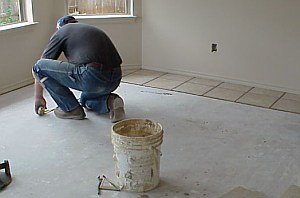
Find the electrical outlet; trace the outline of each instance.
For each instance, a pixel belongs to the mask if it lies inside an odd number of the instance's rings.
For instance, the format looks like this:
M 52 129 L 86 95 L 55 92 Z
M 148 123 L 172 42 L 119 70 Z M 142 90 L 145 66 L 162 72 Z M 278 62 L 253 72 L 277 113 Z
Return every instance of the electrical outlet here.
M 211 50 L 211 52 L 217 52 L 217 44 L 216 43 L 212 43 Z

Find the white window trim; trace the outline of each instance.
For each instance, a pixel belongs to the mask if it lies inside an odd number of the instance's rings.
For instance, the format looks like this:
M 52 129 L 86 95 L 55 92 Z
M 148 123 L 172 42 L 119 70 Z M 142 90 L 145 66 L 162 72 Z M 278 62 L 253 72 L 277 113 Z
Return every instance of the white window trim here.
M 136 17 L 134 13 L 135 12 L 134 5 L 134 1 L 136 0 L 131 0 L 130 13 L 132 14 L 126 15 L 74 15 L 74 17 L 78 20 L 97 20 L 99 24 L 100 23 L 118 23 L 131 22 L 135 22 L 137 17 Z M 68 7 L 67 4 L 66 7 Z M 68 12 L 67 9 L 66 12 Z
M 5 27 L 0 27 L 0 36 L 3 35 L 13 35 L 15 33 L 21 33 L 30 32 L 34 30 L 34 26 L 39 23 L 37 22 L 32 23 L 30 22 L 22 22 L 24 23 L 20 23 L 11 25 L 3 26 Z
M 22 22 L 18 23 L 9 25 L 2 26 L 0 27 L 0 31 L 4 31 L 14 29 L 18 29 L 23 27 L 30 26 L 37 24 L 37 22 Z
M 24 5 L 23 10 L 24 8 L 24 14 L 23 12 L 26 21 L 29 23 L 33 23 L 33 11 L 32 0 L 24 0 Z
M 93 23 L 93 24 L 114 23 L 132 23 L 136 22 L 137 17 L 136 16 L 126 15 L 118 16 L 120 15 L 110 15 L 102 16 L 99 15 L 95 16 L 73 16 L 80 22 L 87 21 Z
M 23 27 L 30 26 L 37 24 L 36 22 L 33 22 L 33 15 L 32 4 L 32 0 L 23 0 L 23 4 L 20 6 L 23 6 L 23 16 L 25 20 L 25 22 L 21 22 L 7 25 L 1 26 L 0 27 L 0 32 L 11 30 L 15 30 Z
M 75 15 L 74 17 L 77 19 L 105 19 L 120 18 L 135 18 L 135 16 L 131 15 L 88 15 L 86 16 L 82 15 Z

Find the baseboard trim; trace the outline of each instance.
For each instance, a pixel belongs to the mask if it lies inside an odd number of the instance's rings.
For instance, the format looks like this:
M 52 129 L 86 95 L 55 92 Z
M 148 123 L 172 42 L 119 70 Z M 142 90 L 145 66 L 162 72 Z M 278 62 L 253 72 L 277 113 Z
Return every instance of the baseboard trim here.
M 30 85 L 34 83 L 34 79 L 32 78 L 28 79 L 26 79 L 22 81 L 16 83 L 10 84 L 0 88 L 0 95 L 2 95 L 6 93 L 10 92 L 23 87 Z

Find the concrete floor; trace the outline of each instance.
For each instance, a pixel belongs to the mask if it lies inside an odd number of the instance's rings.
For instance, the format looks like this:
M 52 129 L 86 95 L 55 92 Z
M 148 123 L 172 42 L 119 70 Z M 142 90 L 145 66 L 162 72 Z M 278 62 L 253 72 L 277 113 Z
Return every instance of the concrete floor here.
M 133 193 L 105 191 L 100 197 L 111 198 L 115 197 L 130 198 L 159 198 L 163 197 L 182 198 L 217 198 L 238 186 L 264 193 L 270 198 L 279 198 L 290 185 L 300 185 L 300 115 L 230 102 L 170 91 L 122 83 L 117 92 L 124 96 L 127 118 L 146 118 L 161 123 L 165 132 L 162 147 L 160 186 L 154 190 L 144 193 Z M 97 196 L 98 175 L 105 175 L 115 182 L 113 162 L 113 147 L 110 137 L 112 125 L 107 116 L 99 116 L 87 111 L 87 119 L 80 121 L 58 119 L 52 113 L 42 117 L 36 116 L 33 112 L 33 86 L 29 86 L 19 90 L 0 96 L 0 160 L 9 159 L 14 180 L 6 189 L 0 192 L 0 198 L 54 198 L 93 198 Z M 55 106 L 52 100 L 48 98 L 50 108 Z

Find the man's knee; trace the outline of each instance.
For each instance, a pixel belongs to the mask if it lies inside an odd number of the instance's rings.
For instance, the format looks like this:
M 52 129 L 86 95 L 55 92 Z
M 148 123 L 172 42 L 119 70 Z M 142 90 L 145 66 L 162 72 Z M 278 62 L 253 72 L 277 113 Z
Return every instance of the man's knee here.
M 41 60 L 38 60 L 34 65 L 32 69 L 32 74 L 35 79 L 39 81 L 40 79 L 39 73 L 41 64 Z
M 43 67 L 48 64 L 49 60 L 45 59 L 41 59 L 37 61 L 33 67 L 33 71 L 36 71 L 34 72 L 39 73 L 39 71 L 43 70 Z
M 49 60 L 45 59 L 41 59 L 37 61 L 33 67 L 32 70 L 33 77 L 37 80 L 41 82 L 41 78 L 42 79 L 46 77 L 42 74 L 43 69 Z

